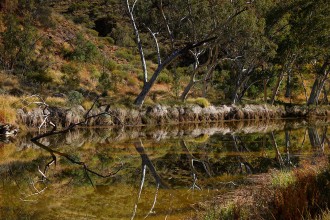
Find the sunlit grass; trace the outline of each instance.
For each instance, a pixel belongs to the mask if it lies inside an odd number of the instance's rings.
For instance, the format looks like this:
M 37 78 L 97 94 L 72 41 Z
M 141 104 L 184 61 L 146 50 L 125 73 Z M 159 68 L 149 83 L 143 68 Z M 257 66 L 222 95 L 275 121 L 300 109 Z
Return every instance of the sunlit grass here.
M 196 104 L 203 108 L 208 107 L 211 105 L 209 101 L 205 98 L 190 98 L 185 102 L 192 104 Z
M 292 184 L 295 183 L 296 179 L 293 172 L 287 171 L 278 171 L 280 172 L 273 173 L 272 176 L 271 182 L 272 186 L 277 187 L 283 188 L 287 187 Z

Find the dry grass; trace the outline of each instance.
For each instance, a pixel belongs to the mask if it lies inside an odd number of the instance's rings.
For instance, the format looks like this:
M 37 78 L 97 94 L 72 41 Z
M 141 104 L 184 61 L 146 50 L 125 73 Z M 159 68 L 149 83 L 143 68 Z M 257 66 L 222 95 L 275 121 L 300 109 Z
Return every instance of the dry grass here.
M 67 103 L 66 99 L 58 97 L 49 97 L 46 99 L 46 103 L 51 106 L 61 107 L 65 107 L 67 104 Z
M 278 187 L 283 188 L 287 187 L 292 184 L 295 183 L 296 179 L 294 173 L 287 171 L 281 171 L 277 172 L 272 175 L 272 179 L 271 182 L 274 187 Z
M 329 188 L 324 182 L 328 181 L 330 173 L 326 169 L 328 166 L 328 160 L 325 158 L 319 158 L 315 165 L 309 161 L 303 161 L 300 167 L 291 171 L 273 171 L 267 174 L 254 175 L 248 178 L 250 185 L 243 185 L 233 191 L 220 196 L 211 202 L 203 204 L 203 208 L 207 212 L 202 216 L 197 219 L 276 219 L 322 219 L 329 219 L 329 212 L 325 211 L 317 217 L 321 209 L 325 209 L 330 201 L 328 194 Z
M 13 106 L 18 102 L 19 102 L 19 99 L 16 97 L 5 95 L 0 95 L 0 123 L 4 123 L 15 124 L 16 122 L 16 110 Z

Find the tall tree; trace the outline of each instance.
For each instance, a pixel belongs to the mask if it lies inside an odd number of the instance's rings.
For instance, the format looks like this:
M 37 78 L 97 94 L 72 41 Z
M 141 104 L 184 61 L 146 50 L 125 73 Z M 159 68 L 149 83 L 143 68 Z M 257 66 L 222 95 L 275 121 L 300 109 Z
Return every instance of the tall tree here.
M 214 39 L 213 35 L 197 42 L 195 42 L 188 37 L 181 27 L 181 23 L 185 19 L 186 7 L 186 3 L 181 1 L 166 1 L 161 0 L 155 1 L 147 1 L 143 2 L 136 0 L 132 3 L 128 0 L 126 2 L 129 15 L 136 38 L 137 47 L 138 46 L 144 72 L 144 84 L 140 93 L 137 97 L 134 102 L 136 105 L 141 106 L 160 74 L 171 62 L 181 55 L 186 54 L 188 51 L 200 46 Z M 143 47 L 139 28 L 144 30 L 150 33 L 154 41 L 158 62 L 158 66 L 149 79 L 146 71 L 145 56 L 143 52 Z M 134 15 L 134 10 L 139 7 L 140 17 L 135 19 Z M 165 47 L 164 48 L 165 59 L 162 59 L 161 46 Z M 158 42 L 158 34 L 160 39 L 162 37 L 162 42 Z

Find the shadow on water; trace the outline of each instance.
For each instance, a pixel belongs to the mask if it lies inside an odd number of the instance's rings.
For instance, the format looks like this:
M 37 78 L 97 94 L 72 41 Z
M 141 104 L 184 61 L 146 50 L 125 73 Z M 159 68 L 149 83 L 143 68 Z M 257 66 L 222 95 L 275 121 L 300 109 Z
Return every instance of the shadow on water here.
M 312 124 L 306 122 L 288 121 L 240 121 L 238 122 L 203 125 L 199 124 L 168 126 L 154 128 L 146 127 L 130 127 L 122 129 L 111 128 L 95 129 L 77 129 L 64 135 L 45 138 L 33 143 L 29 141 L 33 134 L 26 134 L 0 147 L 0 154 L 3 159 L 0 163 L 1 188 L 0 217 L 9 219 L 26 218 L 41 219 L 60 218 L 90 219 L 113 218 L 134 219 L 153 218 L 157 219 L 169 217 L 180 218 L 195 216 L 193 205 L 251 183 L 248 176 L 266 173 L 271 169 L 288 170 L 295 167 L 299 167 L 302 161 L 309 160 L 316 163 L 317 158 L 327 153 L 329 149 L 328 128 L 327 123 L 320 122 Z

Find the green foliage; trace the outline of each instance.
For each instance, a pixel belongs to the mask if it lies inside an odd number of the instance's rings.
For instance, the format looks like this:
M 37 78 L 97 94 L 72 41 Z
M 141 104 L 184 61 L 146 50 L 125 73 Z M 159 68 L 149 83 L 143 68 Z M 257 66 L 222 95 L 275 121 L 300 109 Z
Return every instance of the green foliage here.
M 29 65 L 31 61 L 35 59 L 36 54 L 35 49 L 36 44 L 39 37 L 36 30 L 34 26 L 32 26 L 28 18 L 27 18 L 21 22 L 17 16 L 13 14 L 7 14 L 4 18 L 6 29 L 0 36 L 2 40 L 2 43 L 0 48 L 1 66 L 4 69 L 9 69 L 22 70 L 26 69 Z
M 119 49 L 121 50 L 117 50 L 115 53 L 116 57 L 124 59 L 128 61 L 130 61 L 134 60 L 135 57 L 134 56 L 131 52 L 130 50 L 124 49 Z
M 99 88 L 103 91 L 106 91 L 111 89 L 112 87 L 111 79 L 111 75 L 110 74 L 106 72 L 102 72 L 100 77 L 99 78 L 99 84 L 101 88 Z
M 294 173 L 287 171 L 279 171 L 281 172 L 277 172 L 272 175 L 272 179 L 271 181 L 273 186 L 276 187 L 284 188 L 287 187 L 292 184 L 295 183 L 296 179 L 294 175 Z
M 49 83 L 53 81 L 52 77 L 48 74 L 44 72 L 35 71 L 31 71 L 31 72 L 26 73 L 26 77 L 31 81 L 32 80 L 33 82 L 40 83 Z
M 61 71 L 63 74 L 62 78 L 64 85 L 70 88 L 76 88 L 78 87 L 80 82 L 80 78 L 78 72 L 79 74 L 79 69 L 72 64 L 65 64 L 61 67 Z
M 111 71 L 115 70 L 116 68 L 117 70 L 117 63 L 116 62 L 112 60 L 107 60 L 109 61 L 105 60 L 104 62 L 105 68 L 106 68 Z
M 134 35 L 132 34 L 131 27 L 128 25 L 121 23 L 117 23 L 116 27 L 113 30 L 111 34 L 111 36 L 114 40 L 117 45 L 126 47 L 130 47 L 133 45 L 135 45 L 134 40 Z
M 208 107 L 211 105 L 209 101 L 205 98 L 200 97 L 198 98 L 191 98 L 187 99 L 187 101 L 185 102 L 192 104 L 196 104 L 203 108 Z
M 158 82 L 161 83 L 170 84 L 172 81 L 172 79 L 168 71 L 164 70 L 162 74 L 160 74 L 158 78 Z
M 70 105 L 78 105 L 82 104 L 84 96 L 83 98 L 83 96 L 80 92 L 73 90 L 69 92 L 68 95 L 68 101 Z
M 74 42 L 75 47 L 73 51 L 71 53 L 67 54 L 67 57 L 72 60 L 75 60 L 83 62 L 92 62 L 97 61 L 100 56 L 100 53 L 98 49 L 93 43 L 88 40 L 85 39 L 82 34 L 78 34 Z

